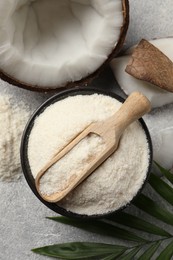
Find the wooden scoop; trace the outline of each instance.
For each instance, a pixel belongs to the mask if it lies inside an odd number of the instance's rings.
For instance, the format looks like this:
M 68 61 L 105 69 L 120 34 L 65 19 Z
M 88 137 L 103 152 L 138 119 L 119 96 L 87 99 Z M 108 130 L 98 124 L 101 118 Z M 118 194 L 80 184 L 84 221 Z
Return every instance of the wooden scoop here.
M 59 152 L 53 156 L 53 157 L 42 169 L 38 174 L 35 180 L 36 189 L 42 198 L 46 201 L 54 203 L 62 199 L 86 178 L 115 151 L 118 147 L 119 141 L 121 136 L 126 128 L 133 122 L 141 117 L 146 113 L 150 111 L 151 107 L 149 100 L 145 96 L 137 92 L 135 92 L 130 95 L 122 105 L 120 109 L 111 117 L 103 121 L 93 123 L 87 127 L 84 131 L 79 134 L 68 144 Z M 69 152 L 75 146 L 83 139 L 91 133 L 95 134 L 99 136 L 103 139 L 105 149 L 99 155 L 95 155 L 91 160 L 89 167 L 78 176 L 78 175 L 69 178 L 69 182 L 64 189 L 58 192 L 48 195 L 40 193 L 40 181 L 41 177 L 45 174 L 47 170 L 51 167 L 59 160 Z M 128 146 L 127 149 L 131 149 Z

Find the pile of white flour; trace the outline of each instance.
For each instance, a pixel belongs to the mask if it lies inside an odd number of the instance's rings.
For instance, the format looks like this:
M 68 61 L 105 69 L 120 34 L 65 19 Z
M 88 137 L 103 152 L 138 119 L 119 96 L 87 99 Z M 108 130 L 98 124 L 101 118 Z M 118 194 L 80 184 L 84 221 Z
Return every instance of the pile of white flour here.
M 9 181 L 16 180 L 20 177 L 21 173 L 20 160 L 20 145 L 22 133 L 25 125 L 28 119 L 30 113 L 26 110 L 26 106 L 22 102 L 18 101 L 17 103 L 13 101 L 13 97 L 7 94 L 1 93 L 0 98 L 0 181 Z
M 81 184 L 61 201 L 57 204 L 68 210 L 77 213 L 89 215 L 107 213 L 127 204 L 134 196 L 142 185 L 145 179 L 149 162 L 149 152 L 148 145 L 144 131 L 139 123 L 135 122 L 126 129 L 121 139 L 118 150 L 110 157 L 92 174 Z M 36 175 L 51 158 L 56 153 L 62 149 L 69 141 L 86 127 L 93 122 L 103 120 L 113 115 L 121 106 L 120 102 L 108 96 L 95 94 L 91 95 L 80 95 L 66 98 L 50 106 L 36 119 L 30 135 L 28 147 L 28 157 L 31 170 L 35 179 Z M 84 170 L 90 158 L 100 152 L 104 149 L 104 145 L 98 136 L 92 135 L 82 141 L 60 161 L 47 171 L 45 175 L 41 180 L 40 187 L 42 193 L 50 194 L 61 189 L 66 186 L 68 179 Z

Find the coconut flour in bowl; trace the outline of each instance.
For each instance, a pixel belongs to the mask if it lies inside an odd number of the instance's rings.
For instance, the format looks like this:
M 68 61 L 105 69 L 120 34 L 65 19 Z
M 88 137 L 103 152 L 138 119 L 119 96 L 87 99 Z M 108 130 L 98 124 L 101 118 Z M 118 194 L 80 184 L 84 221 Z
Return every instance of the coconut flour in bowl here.
M 138 192 L 146 179 L 150 162 L 150 149 L 145 132 L 139 120 L 129 126 L 125 131 L 121 138 L 118 150 L 113 154 L 83 182 L 57 204 L 62 208 L 73 213 L 85 215 L 95 215 L 106 214 L 117 210 L 128 204 Z M 64 147 L 76 135 L 93 122 L 104 120 L 113 115 L 121 107 L 121 102 L 111 96 L 96 93 L 94 94 L 90 91 L 92 93 L 79 95 L 65 96 L 58 101 L 54 100 L 51 104 L 44 104 L 44 108 L 39 114 L 35 115 L 34 120 L 27 139 L 27 157 L 29 169 L 35 179 L 38 173 L 50 159 Z M 90 135 L 83 140 L 63 158 L 48 170 L 42 178 L 40 184 L 41 193 L 50 194 L 65 186 L 67 181 L 74 173 L 77 174 L 88 166 L 87 165 L 90 157 L 100 152 L 104 148 L 104 144 L 97 135 Z

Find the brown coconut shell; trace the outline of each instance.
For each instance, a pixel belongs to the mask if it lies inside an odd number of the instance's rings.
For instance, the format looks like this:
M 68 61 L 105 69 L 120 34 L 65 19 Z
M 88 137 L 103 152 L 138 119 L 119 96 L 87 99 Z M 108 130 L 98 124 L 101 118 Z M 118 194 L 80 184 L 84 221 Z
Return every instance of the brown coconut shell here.
M 162 52 L 152 44 L 143 38 L 139 43 L 134 49 L 128 64 L 125 70 L 127 73 L 136 78 L 150 83 L 156 85 L 156 86 L 169 92 L 173 92 L 173 62 Z
M 87 86 L 90 82 L 91 84 L 92 80 L 100 74 L 110 62 L 113 58 L 117 56 L 121 49 L 124 43 L 129 23 L 129 0 L 122 0 L 123 14 L 123 24 L 121 28 L 119 39 L 115 47 L 104 63 L 94 72 L 86 77 L 85 77 L 78 81 L 71 82 L 67 82 L 67 84 L 59 86 L 49 87 L 46 88 L 41 86 L 36 85 L 28 84 L 17 79 L 11 76 L 7 73 L 1 70 L 0 71 L 0 78 L 5 81 L 15 86 L 33 91 L 42 92 L 59 91 L 63 89 L 69 88 L 77 86 Z

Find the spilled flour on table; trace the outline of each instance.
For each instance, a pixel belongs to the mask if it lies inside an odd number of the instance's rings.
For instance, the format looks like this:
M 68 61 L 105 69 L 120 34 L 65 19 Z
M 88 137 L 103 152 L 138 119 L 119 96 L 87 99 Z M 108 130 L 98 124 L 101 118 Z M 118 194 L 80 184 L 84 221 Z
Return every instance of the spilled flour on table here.
M 16 102 L 13 102 L 13 97 L 7 94 L 1 94 L 0 99 L 0 181 L 11 181 L 16 180 L 20 177 L 21 173 L 20 162 L 20 145 L 22 133 L 24 129 L 26 123 L 29 117 L 30 113 L 25 104 L 20 101 Z

